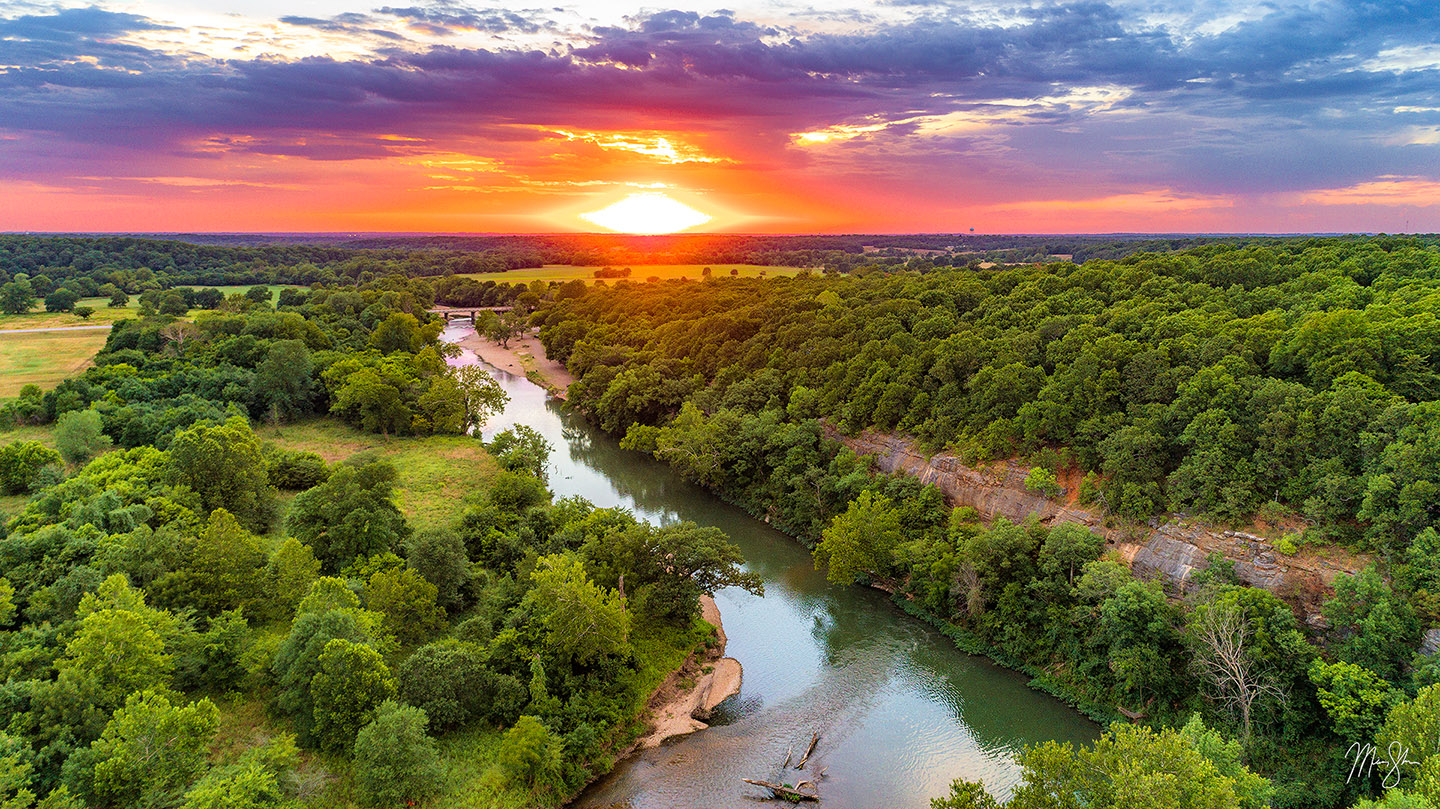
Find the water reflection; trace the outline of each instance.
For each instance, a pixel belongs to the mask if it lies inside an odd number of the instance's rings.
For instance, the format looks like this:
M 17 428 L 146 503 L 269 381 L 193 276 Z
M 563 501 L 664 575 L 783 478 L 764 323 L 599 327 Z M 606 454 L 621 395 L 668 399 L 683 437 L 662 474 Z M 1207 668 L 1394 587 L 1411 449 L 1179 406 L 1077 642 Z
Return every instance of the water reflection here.
M 504 412 L 485 428 L 487 436 L 519 422 L 539 430 L 555 447 L 549 481 L 557 496 L 580 495 L 602 506 L 622 506 L 653 522 L 689 520 L 722 528 L 743 551 L 749 567 L 765 579 L 765 598 L 725 590 L 717 596 L 730 640 L 728 653 L 744 665 L 742 692 L 723 707 L 713 728 L 628 759 L 583 794 L 577 806 L 683 809 L 753 808 L 755 791 L 739 778 L 776 778 L 789 749 L 803 750 L 813 731 L 823 736 L 806 773 L 827 773 L 820 787 L 826 807 L 923 809 L 957 777 L 982 780 L 993 790 L 1006 793 L 1018 777 L 1013 754 L 1027 744 L 1049 739 L 1088 741 L 1098 735 L 1096 726 L 1060 702 L 1026 687 L 1024 677 L 957 650 L 945 637 L 901 612 L 879 592 L 831 585 L 813 568 L 808 551 L 799 543 L 682 479 L 658 461 L 627 451 L 557 404 L 525 378 L 490 368 L 512 399 Z M 457 323 L 445 332 L 455 342 L 471 328 Z M 456 362 L 474 365 L 479 360 L 467 350 Z

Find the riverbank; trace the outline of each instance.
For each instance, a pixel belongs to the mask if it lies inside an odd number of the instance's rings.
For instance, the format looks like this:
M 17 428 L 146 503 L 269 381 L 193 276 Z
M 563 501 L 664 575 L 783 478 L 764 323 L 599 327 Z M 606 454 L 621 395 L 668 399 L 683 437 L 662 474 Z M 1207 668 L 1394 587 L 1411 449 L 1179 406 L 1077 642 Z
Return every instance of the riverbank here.
M 457 341 L 459 345 L 473 352 L 487 364 L 514 374 L 524 376 L 544 388 L 553 396 L 563 400 L 569 385 L 576 380 L 562 364 L 547 357 L 543 346 L 536 335 L 527 334 L 511 339 L 508 346 L 502 346 L 477 332 L 473 331 Z
M 723 701 L 739 692 L 742 680 L 742 667 L 737 660 L 723 656 L 727 641 L 718 607 L 711 596 L 701 596 L 702 618 L 715 627 L 718 642 L 692 655 L 681 668 L 671 674 L 652 696 L 645 718 L 652 730 L 637 742 L 634 749 L 645 749 L 659 746 L 667 739 L 705 729 L 709 725 L 702 721 Z

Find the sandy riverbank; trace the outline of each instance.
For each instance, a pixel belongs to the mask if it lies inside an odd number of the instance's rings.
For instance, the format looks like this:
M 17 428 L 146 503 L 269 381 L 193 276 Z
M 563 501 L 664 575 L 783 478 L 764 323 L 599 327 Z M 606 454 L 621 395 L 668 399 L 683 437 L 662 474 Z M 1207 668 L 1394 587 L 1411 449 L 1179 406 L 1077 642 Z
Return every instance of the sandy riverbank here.
M 702 618 L 716 627 L 719 643 L 706 654 L 693 655 L 681 669 L 671 675 L 653 696 L 647 714 L 653 730 L 636 744 L 639 749 L 656 747 L 669 738 L 708 728 L 703 721 L 717 705 L 740 690 L 742 675 L 740 662 L 723 656 L 726 640 L 719 610 L 712 598 L 704 595 L 701 599 Z
M 575 379 L 562 364 L 547 357 L 543 346 L 535 335 L 529 334 L 510 340 L 508 347 L 503 347 L 476 332 L 468 335 L 459 341 L 459 345 L 474 352 L 487 363 L 503 370 L 530 378 L 543 386 L 554 396 L 564 399 L 566 390 Z

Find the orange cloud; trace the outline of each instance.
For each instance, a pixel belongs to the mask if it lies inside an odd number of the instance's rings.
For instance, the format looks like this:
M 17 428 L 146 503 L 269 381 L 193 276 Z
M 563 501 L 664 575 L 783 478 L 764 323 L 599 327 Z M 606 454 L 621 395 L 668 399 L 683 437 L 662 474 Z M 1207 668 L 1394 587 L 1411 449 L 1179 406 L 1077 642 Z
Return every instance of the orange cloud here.
M 1440 181 L 1421 177 L 1385 175 L 1371 181 L 1340 188 L 1322 189 L 1287 196 L 1290 204 L 1409 206 L 1430 207 L 1440 205 Z

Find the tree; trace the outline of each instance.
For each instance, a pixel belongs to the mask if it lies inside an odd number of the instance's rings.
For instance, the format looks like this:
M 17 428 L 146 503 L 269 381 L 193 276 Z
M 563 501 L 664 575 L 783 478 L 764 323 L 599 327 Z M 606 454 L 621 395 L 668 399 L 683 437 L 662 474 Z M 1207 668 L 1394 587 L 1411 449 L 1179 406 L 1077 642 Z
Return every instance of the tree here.
M 183 294 L 176 291 L 171 291 L 160 298 L 158 309 L 159 314 L 179 317 L 188 313 L 190 307 Z
M 470 564 L 463 540 L 455 531 L 447 529 L 430 529 L 417 533 L 407 545 L 406 554 L 408 564 L 436 588 L 436 602 L 446 610 L 456 610 L 463 606 L 465 586 L 470 582 Z
M 143 613 L 126 609 L 104 608 L 86 615 L 81 622 L 79 630 L 67 646 L 65 656 L 59 664 L 61 670 L 74 669 L 94 676 L 101 688 L 103 703 L 112 706 L 120 705 L 127 695 L 143 689 L 161 689 L 167 685 L 174 666 L 173 658 L 166 653 L 164 639 L 150 624 Z
M 1335 652 L 1340 659 L 1360 665 L 1385 678 L 1393 679 L 1400 675 L 1402 666 L 1409 662 L 1421 634 L 1421 627 L 1410 604 L 1404 599 L 1397 596 L 1372 564 L 1357 575 L 1341 575 L 1334 581 L 1335 597 L 1324 604 L 1322 610 L 1338 640 Z
M 515 425 L 496 434 L 487 448 L 501 466 L 509 470 L 527 472 L 542 481 L 546 479 L 546 469 L 552 446 L 538 431 L 527 425 Z
M 1195 718 L 1181 730 L 1165 729 L 1157 731 L 1141 726 L 1113 724 L 1092 747 L 1079 748 L 1050 741 L 1028 749 L 1019 756 L 1023 779 L 1003 806 L 1013 809 L 1068 809 L 1075 806 L 1096 809 L 1128 809 L 1132 807 L 1166 807 L 1170 809 L 1260 809 L 1269 802 L 1269 781 L 1246 770 L 1239 762 L 1240 746 L 1209 731 Z M 993 809 L 999 805 L 975 782 L 956 781 L 949 796 L 932 802 L 933 809 Z
M 374 719 L 360 731 L 355 741 L 356 783 L 364 805 L 376 807 L 411 806 L 425 802 L 437 796 L 442 791 L 444 772 L 435 742 L 426 734 L 427 718 L 424 710 L 387 700 L 375 711 Z
M 374 368 L 362 368 L 345 377 L 344 383 L 335 395 L 332 407 L 332 412 L 343 416 L 359 425 L 364 430 L 388 435 L 392 433 L 403 434 L 411 428 L 412 413 L 396 384 L 382 376 Z
M 374 717 L 375 709 L 395 694 L 395 682 L 381 655 L 371 646 L 337 638 L 328 642 L 318 660 L 318 666 L 310 686 L 313 703 L 314 735 L 322 748 L 335 752 L 347 749 L 353 744 L 360 729 Z
M 321 565 L 309 547 L 294 537 L 289 537 L 275 551 L 267 562 L 264 581 L 267 607 L 271 618 L 288 618 L 308 593 L 320 573 Z
M 110 296 L 107 306 L 111 308 L 124 308 L 128 306 L 129 302 L 129 295 L 123 291 L 116 289 Z
M 283 734 L 264 746 L 245 751 L 235 763 L 213 768 L 193 786 L 186 795 L 182 809 L 286 809 L 292 796 L 291 778 L 298 761 L 298 754 L 293 737 Z
M 74 410 L 63 414 L 57 421 L 54 436 L 56 447 L 68 463 L 78 464 L 109 448 L 112 440 L 103 433 L 103 427 L 100 414 L 91 408 L 86 410 Z
M 45 298 L 46 312 L 65 312 L 73 310 L 77 301 L 80 299 L 80 295 L 70 289 L 62 287 L 54 290 L 47 294 Z
M 337 467 L 329 479 L 295 498 L 287 522 L 290 534 L 312 548 L 326 572 L 338 572 L 356 559 L 398 550 L 410 531 L 403 516 L 392 500 L 393 487 L 397 474 L 394 467 L 386 461 L 373 461 L 362 465 L 344 464 Z
M 497 763 L 510 781 L 537 791 L 550 783 L 558 777 L 563 761 L 563 740 L 553 737 L 541 721 L 533 716 L 521 716 L 514 726 L 504 734 L 497 756 Z
M 1401 774 L 1410 777 L 1417 793 L 1432 802 L 1440 801 L 1440 750 L 1437 750 L 1435 740 L 1440 737 L 1440 683 L 1420 689 L 1412 700 L 1400 703 L 1391 709 L 1375 738 L 1375 756 L 1380 757 L 1397 757 L 1396 753 L 1403 752 L 1405 759 L 1417 765 L 1418 773 L 1408 769 Z M 1394 787 L 1394 782 L 1390 781 L 1385 785 Z
M 344 588 L 344 581 L 321 579 L 315 584 L 318 591 L 326 582 L 338 582 L 340 593 L 348 594 L 350 598 L 347 606 L 327 605 L 308 609 L 303 601 L 289 633 L 275 653 L 272 668 L 275 675 L 277 707 L 291 716 L 302 741 L 312 745 L 316 739 L 315 705 L 311 688 L 313 680 L 320 668 L 319 660 L 330 642 L 336 639 L 343 639 L 355 644 L 375 643 L 380 617 L 360 610 L 358 598 Z
M 222 508 L 234 515 L 244 526 L 258 533 L 266 533 L 274 519 L 276 507 L 276 492 L 269 482 L 259 441 L 244 418 L 236 416 L 219 425 L 199 423 L 177 434 L 171 443 L 168 478 L 172 483 L 187 486 L 199 496 L 202 505 L 207 511 Z
M 1024 482 L 1025 488 L 1039 492 L 1048 498 L 1053 498 L 1059 495 L 1060 487 L 1053 472 L 1043 467 L 1037 466 L 1030 470 Z
M 376 327 L 369 340 L 370 345 L 383 353 L 398 351 L 413 353 L 419 351 L 422 346 L 421 330 L 418 321 L 414 315 L 402 312 L 396 312 L 391 314 Z
M 0 310 L 7 314 L 15 315 L 28 313 L 37 302 L 37 296 L 30 282 L 22 279 L 4 284 L 0 289 Z
M 65 766 L 66 783 L 78 794 L 89 799 L 92 805 L 113 806 L 170 806 L 204 770 L 208 747 L 218 728 L 219 711 L 208 699 L 182 706 L 173 704 L 162 693 L 146 690 L 132 695 L 109 722 L 100 738 L 86 750 L 75 754 Z
M 372 573 L 365 587 L 366 607 L 384 615 L 384 627 L 404 645 L 414 644 L 445 627 L 445 614 L 436 603 L 437 587 L 412 569 L 397 565 Z
M 863 572 L 887 579 L 893 560 L 893 552 L 903 539 L 898 512 L 890 500 L 866 490 L 851 502 L 845 513 L 836 517 L 822 535 L 813 552 L 816 569 L 827 568 L 827 580 L 839 584 L 849 584 Z
M 606 590 L 590 581 L 578 559 L 563 555 L 551 555 L 539 558 L 531 577 L 535 585 L 526 596 L 526 604 L 539 618 L 545 630 L 547 652 L 582 665 L 610 655 L 618 655 L 627 650 L 631 619 L 616 593 Z
M 259 538 L 244 529 L 230 512 L 220 507 L 211 512 L 206 528 L 199 535 L 184 566 L 170 577 L 170 583 L 184 594 L 184 600 L 208 616 L 215 616 L 227 610 L 240 609 L 256 615 L 264 597 L 262 577 L 266 562 Z
M 88 319 L 94 314 L 95 310 L 93 307 L 87 306 L 76 306 L 73 310 L 74 314 L 82 319 Z
M 1360 666 L 1342 661 L 1330 664 L 1317 659 L 1312 663 L 1309 673 L 1311 681 L 1315 684 L 1320 704 L 1332 720 L 1332 728 L 1339 737 L 1351 742 L 1369 742 L 1383 721 L 1386 713 L 1398 699 L 1399 693 L 1390 688 L 1390 684 L 1372 672 Z
M 256 367 L 254 389 L 267 410 L 280 420 L 287 420 L 310 413 L 314 392 L 313 363 L 310 351 L 301 340 L 278 340 L 271 344 L 263 361 Z
M 758 595 L 763 595 L 763 583 L 757 574 L 742 572 L 739 567 L 743 560 L 739 550 L 720 530 L 686 521 L 657 528 L 646 524 L 633 524 L 621 529 L 593 535 L 580 550 L 594 581 L 611 588 L 623 585 L 635 613 L 670 621 L 683 627 L 699 615 L 698 598 L 734 586 Z
M 1194 667 L 1211 685 L 1219 701 L 1237 713 L 1242 729 L 1242 741 L 1248 741 L 1251 733 L 1252 713 L 1257 700 L 1267 696 L 1283 701 L 1284 693 L 1275 683 L 1251 649 L 1253 631 L 1243 607 L 1231 601 L 1215 599 L 1207 603 L 1198 605 L 1190 615 L 1188 631 L 1194 653 Z
M 482 322 L 478 325 L 478 329 L 489 339 L 497 343 L 502 347 L 508 348 L 508 342 L 523 333 L 527 318 L 525 313 L 517 307 L 501 313 L 487 312 Z
M 16 441 L 0 448 L 0 492 L 9 495 L 21 494 L 33 491 L 46 479 L 43 470 L 61 465 L 62 457 L 59 453 L 35 441 Z
M 514 721 L 529 699 L 525 687 L 514 677 L 493 671 L 486 666 L 483 651 L 478 647 L 447 640 L 423 646 L 407 658 L 397 670 L 398 694 L 405 703 L 423 709 L 437 732 L 444 732 L 483 718 L 504 727 Z
M 1073 586 L 1078 573 L 1083 573 L 1085 566 L 1096 560 L 1104 547 L 1104 539 L 1082 526 L 1072 523 L 1062 523 L 1050 529 L 1039 551 L 1040 569 L 1049 577 L 1056 580 L 1063 579 L 1067 585 Z
M 478 431 L 488 420 L 491 416 L 501 412 L 508 400 L 508 396 L 493 377 L 478 366 L 462 366 L 448 371 L 455 382 L 462 397 L 465 417 L 465 432 Z

